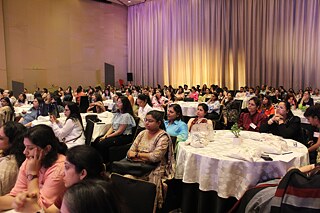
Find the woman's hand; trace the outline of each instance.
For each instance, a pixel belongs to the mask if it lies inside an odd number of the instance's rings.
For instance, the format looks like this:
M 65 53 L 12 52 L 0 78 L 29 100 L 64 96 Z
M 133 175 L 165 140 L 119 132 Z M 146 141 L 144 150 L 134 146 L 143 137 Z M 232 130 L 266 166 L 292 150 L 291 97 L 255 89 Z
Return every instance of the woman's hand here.
M 37 200 L 37 195 L 26 192 L 20 192 L 15 198 L 12 204 L 12 208 L 13 207 L 15 211 L 20 212 L 36 212 L 40 210 L 42 208 L 38 205 Z
M 53 123 L 58 123 L 58 122 L 57 118 L 53 115 L 50 115 L 50 121 Z
M 35 147 L 34 155 L 29 158 L 28 157 L 26 168 L 27 174 L 38 174 L 41 167 L 41 163 L 44 156 L 44 150 L 36 148 Z

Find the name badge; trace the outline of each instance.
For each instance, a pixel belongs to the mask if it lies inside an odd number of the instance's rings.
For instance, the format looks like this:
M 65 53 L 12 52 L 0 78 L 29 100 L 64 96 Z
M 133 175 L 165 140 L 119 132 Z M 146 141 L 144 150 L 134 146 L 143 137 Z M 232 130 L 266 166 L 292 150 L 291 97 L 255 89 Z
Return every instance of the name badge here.
M 319 138 L 320 134 L 320 132 L 314 132 L 314 135 L 313 136 L 317 138 Z
M 256 129 L 257 126 L 253 123 L 250 123 L 250 127 L 253 127 L 251 128 Z

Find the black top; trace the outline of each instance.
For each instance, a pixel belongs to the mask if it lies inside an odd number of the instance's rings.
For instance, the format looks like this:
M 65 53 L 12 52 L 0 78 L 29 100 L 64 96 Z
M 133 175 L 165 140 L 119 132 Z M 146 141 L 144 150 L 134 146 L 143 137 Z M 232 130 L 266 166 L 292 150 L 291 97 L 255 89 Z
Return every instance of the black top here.
M 271 133 L 275 135 L 281 136 L 284 138 L 292 139 L 297 141 L 301 141 L 300 132 L 301 134 L 301 122 L 299 117 L 295 116 L 291 115 L 293 116 L 289 116 L 289 117 L 285 123 L 279 125 L 279 124 L 274 122 L 274 123 L 270 125 L 267 123 L 265 123 L 261 124 L 260 128 L 260 132 L 267 133 Z M 272 115 L 268 118 L 271 118 L 275 115 Z

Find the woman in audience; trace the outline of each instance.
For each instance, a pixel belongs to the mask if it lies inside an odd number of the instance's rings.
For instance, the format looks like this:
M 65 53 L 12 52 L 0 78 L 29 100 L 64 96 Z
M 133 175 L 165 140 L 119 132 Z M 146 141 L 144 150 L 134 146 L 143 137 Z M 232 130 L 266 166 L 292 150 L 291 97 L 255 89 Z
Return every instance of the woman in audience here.
M 88 213 L 92 212 L 99 213 L 115 213 L 128 212 L 122 209 L 126 209 L 121 202 L 119 194 L 112 183 L 113 182 L 94 179 L 79 182 L 75 184 L 67 190 L 64 196 L 63 201 L 61 208 L 61 213 L 69 213 L 73 212 L 82 213 Z
M 299 99 L 298 104 L 299 109 L 302 109 L 303 107 L 307 107 L 315 105 L 314 104 L 313 98 L 310 97 L 310 93 L 308 90 L 304 91 L 303 96 L 303 97 Z
M 292 94 L 288 94 L 286 97 L 285 102 L 289 102 L 290 106 L 291 111 L 292 110 L 295 110 L 297 107 L 297 101 L 294 95 Z
M 22 112 L 23 116 L 19 121 L 19 123 L 21 123 L 27 127 L 31 127 L 32 123 L 32 121 L 37 119 L 38 116 L 43 115 L 44 115 L 43 110 L 43 105 L 44 103 L 42 98 L 40 97 L 36 97 L 33 101 L 33 107 L 31 108 L 26 112 L 24 111 Z
M 156 89 L 155 95 L 153 96 L 152 100 L 153 108 L 160 111 L 164 111 L 164 107 L 166 106 L 166 102 L 165 104 L 166 99 L 163 95 L 161 90 L 160 89 Z
M 105 112 L 106 110 L 102 100 L 102 96 L 98 93 L 97 92 L 93 94 L 92 99 L 92 103 L 90 103 L 88 108 L 87 111 L 87 112 L 100 113 Z
M 196 103 L 198 100 L 198 98 L 199 94 L 197 90 L 193 85 L 190 92 L 188 95 L 189 98 L 193 98 L 193 99 Z
M 260 112 L 258 113 L 262 113 L 264 114 L 268 117 L 276 112 L 275 111 L 273 104 L 272 106 L 272 101 L 270 96 L 265 96 L 261 94 L 263 98 L 262 99 L 262 103 L 258 111 Z
M 51 127 L 44 125 L 37 125 L 27 130 L 27 131 L 24 137 L 24 143 L 25 147 L 24 152 L 26 159 L 22 164 L 20 168 L 17 180 L 14 187 L 9 194 L 0 197 L 0 211 L 11 209 L 14 198 L 19 193 L 25 191 L 31 194 L 36 194 L 38 199 L 37 202 L 43 207 L 47 208 L 55 202 L 60 206 L 62 198 L 65 189 L 63 181 L 64 174 L 63 169 L 65 158 L 64 154 L 65 150 L 61 148 L 58 140 L 55 136 Z
M 280 102 L 282 99 L 282 97 L 279 89 L 277 89 L 275 90 L 275 94 L 276 95 L 272 96 L 272 103 L 276 104 Z
M 243 128 L 245 130 L 250 131 L 254 131 L 259 132 L 261 124 L 267 121 L 267 116 L 264 114 L 258 112 L 258 108 L 260 105 L 260 101 L 257 97 L 253 97 L 249 99 L 249 100 L 247 108 L 248 108 L 248 112 L 244 112 L 240 114 L 240 117 L 238 121 L 238 126 Z
M 112 99 L 113 95 L 111 91 L 110 93 L 110 89 L 111 88 L 107 87 L 104 92 L 102 96 L 103 100 L 107 100 Z
M 239 109 L 239 105 L 234 101 L 232 93 L 229 92 L 227 95 L 227 99 L 226 97 L 223 102 L 220 103 L 223 105 L 222 113 L 223 115 L 223 122 L 227 129 L 230 129 L 232 125 L 238 121 L 239 115 L 240 114 Z
M 26 99 L 26 94 L 22 93 L 20 93 L 18 97 L 18 99 L 16 103 L 15 104 L 16 107 L 18 107 L 28 104 L 27 97 Z
M 296 95 L 296 100 L 298 100 L 303 97 L 304 91 L 301 89 L 299 89 L 298 93 Z
M 180 142 L 187 140 L 188 134 L 188 129 L 187 124 L 181 119 L 183 118 L 181 106 L 177 104 L 172 104 L 168 107 L 167 114 L 167 119 L 169 119 L 164 122 L 166 129 L 167 133 L 171 136 L 173 136 L 177 137 L 177 143 Z
M 212 96 L 212 95 L 209 88 L 206 88 L 202 97 L 202 101 L 205 102 L 206 102 L 207 99 L 209 102 L 208 98 L 209 100 Z M 199 100 L 200 102 L 200 98 L 199 96 Z
M 132 95 L 132 90 L 129 88 L 125 90 L 126 95 L 132 107 L 133 105 L 134 107 L 134 99 Z
M 137 103 L 139 107 L 138 112 L 138 117 L 140 118 L 138 128 L 142 130 L 145 128 L 145 124 L 144 120 L 146 116 L 147 113 L 152 110 L 151 104 L 152 105 L 150 98 L 148 96 L 144 94 L 139 94 L 137 99 Z
M 63 180 L 66 188 L 68 188 L 77 183 L 83 180 L 94 179 L 99 179 L 103 180 L 108 181 L 108 179 L 102 159 L 98 152 L 92 147 L 84 145 L 79 145 L 81 146 L 76 146 L 69 149 L 66 154 L 66 159 L 64 165 L 64 176 Z M 36 212 L 41 208 L 38 204 L 36 199 L 32 198 L 34 196 L 26 192 L 21 193 L 15 198 L 14 205 L 15 210 L 18 211 L 26 212 L 27 209 L 30 212 Z M 45 212 L 49 213 L 56 213 L 60 212 L 58 207 L 54 204 L 45 210 Z
M 5 97 L 1 98 L 1 105 L 2 107 L 0 109 L 0 127 L 4 124 L 9 121 L 12 121 L 14 117 L 14 108 L 11 103 L 9 98 L 8 97 Z
M 176 100 L 179 101 L 183 101 L 183 100 L 185 97 L 184 91 L 183 87 L 179 86 L 179 88 L 175 96 L 176 96 Z
M 218 95 L 215 91 L 211 96 L 210 100 L 207 101 L 207 104 L 209 108 L 207 116 L 207 118 L 212 119 L 217 119 L 219 118 L 220 110 L 220 101 L 218 99 Z
M 0 196 L 8 194 L 15 184 L 19 169 L 19 168 L 25 159 L 25 155 L 23 153 L 24 147 L 23 140 L 23 136 L 26 130 L 26 129 L 22 124 L 10 121 L 0 128 L 0 150 L 2 150 L 2 155 L 0 159 Z
M 296 116 L 293 115 L 290 108 L 290 104 L 287 102 L 283 102 L 283 101 L 279 103 L 277 107 L 274 115 L 270 115 L 268 122 L 266 123 L 261 124 L 260 131 L 261 132 L 271 133 L 275 135 L 281 136 L 284 138 L 288 138 L 300 141 L 300 135 L 301 125 L 300 118 Z
M 50 120 L 52 124 L 52 128 L 55 134 L 59 139 L 59 141 L 65 143 L 69 149 L 70 148 L 78 145 L 82 145 L 85 144 L 85 139 L 81 115 L 80 116 L 79 109 L 76 103 L 72 102 L 68 102 L 65 106 L 65 110 L 64 113 L 67 119 L 63 125 L 57 119 L 54 115 L 50 115 Z
M 188 122 L 188 128 L 189 132 L 194 131 L 204 131 L 213 132 L 213 124 L 211 120 L 206 118 L 206 116 L 208 112 L 208 105 L 204 103 L 200 103 L 197 108 L 196 116 L 198 117 L 194 118 L 191 118 Z M 206 124 L 205 126 L 202 124 Z M 202 125 L 197 125 L 200 124 Z
M 314 88 L 316 89 L 314 90 L 312 95 L 316 97 L 320 97 L 320 93 L 318 88 Z
M 103 137 L 98 137 L 92 145 L 97 149 L 102 156 L 105 162 L 109 162 L 109 158 L 108 151 L 111 146 L 117 146 L 126 144 L 131 143 L 133 139 L 133 135 L 132 128 L 136 126 L 133 113 L 132 107 L 127 97 L 122 96 L 117 99 L 117 108 L 118 108 L 117 112 L 114 116 L 112 122 L 112 126 Z
M 127 154 L 127 157 L 135 161 L 142 161 L 148 163 L 157 164 L 157 167 L 150 173 L 141 178 L 153 183 L 157 185 L 157 204 L 158 208 L 162 208 L 162 206 L 166 192 L 166 186 L 163 185 L 164 181 L 168 179 L 172 179 L 174 175 L 175 164 L 173 148 L 171 140 L 169 135 L 162 129 L 164 128 L 163 121 L 163 114 L 158 111 L 154 110 L 147 113 L 145 120 L 146 124 L 146 130 L 143 131 L 138 135 Z

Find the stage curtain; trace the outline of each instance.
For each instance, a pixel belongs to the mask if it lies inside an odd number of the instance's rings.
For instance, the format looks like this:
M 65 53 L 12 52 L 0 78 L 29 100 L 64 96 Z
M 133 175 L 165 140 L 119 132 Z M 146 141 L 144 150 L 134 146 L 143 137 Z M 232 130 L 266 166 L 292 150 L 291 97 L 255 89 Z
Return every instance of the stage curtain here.
M 319 0 L 167 0 L 149 0 L 142 4 L 129 7 L 128 12 L 128 70 L 134 74 L 134 83 L 142 85 L 156 85 L 157 83 L 177 86 L 185 84 L 191 85 L 216 84 L 234 89 L 246 85 L 252 86 L 264 84 L 275 86 L 283 85 L 287 88 L 292 87 L 296 89 L 311 86 L 316 87 L 320 79 L 320 29 Z

